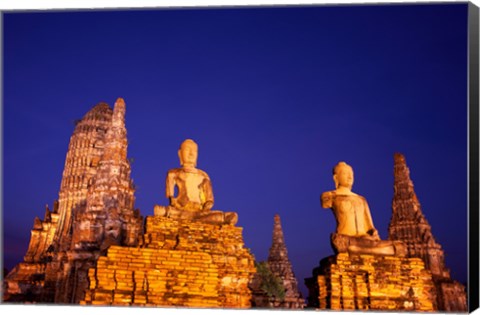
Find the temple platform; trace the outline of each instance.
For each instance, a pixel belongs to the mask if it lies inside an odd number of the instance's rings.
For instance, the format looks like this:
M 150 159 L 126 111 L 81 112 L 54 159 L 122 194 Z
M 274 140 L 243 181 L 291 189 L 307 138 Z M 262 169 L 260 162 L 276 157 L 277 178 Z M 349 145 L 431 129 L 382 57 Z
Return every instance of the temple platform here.
M 146 220 L 145 232 L 141 246 L 131 247 L 111 246 L 108 250 L 107 255 L 99 258 L 96 267 L 89 270 L 89 285 L 83 305 L 123 305 L 146 306 L 165 306 L 205 308 L 249 308 L 251 304 L 251 292 L 248 285 L 255 272 L 254 259 L 249 249 L 245 248 L 242 235 L 242 228 L 229 225 L 217 225 L 197 222 L 189 220 L 181 220 L 158 216 L 148 216 Z
M 377 256 L 371 255 L 341 253 L 321 260 L 320 266 L 314 269 L 312 277 L 304 280 L 309 290 L 308 306 L 319 309 L 342 310 L 413 311 L 437 311 L 435 289 L 431 273 L 426 269 L 423 262 L 420 258 L 408 258 L 393 256 Z

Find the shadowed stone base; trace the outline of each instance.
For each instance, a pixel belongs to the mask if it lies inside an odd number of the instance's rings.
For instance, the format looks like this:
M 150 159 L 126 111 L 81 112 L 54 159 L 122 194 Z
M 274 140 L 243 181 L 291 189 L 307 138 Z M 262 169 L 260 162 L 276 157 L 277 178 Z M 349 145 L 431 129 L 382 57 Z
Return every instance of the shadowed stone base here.
M 36 302 L 41 301 L 41 295 L 42 297 L 45 281 L 45 263 L 20 263 L 10 272 L 4 280 L 3 287 L 3 301 L 14 302 Z
M 322 259 L 319 267 L 313 269 L 313 277 L 305 279 L 305 283 L 309 289 L 308 306 L 320 309 L 345 310 L 376 310 L 433 311 L 437 309 L 434 283 L 430 272 L 425 269 L 423 261 L 418 258 L 402 258 L 393 256 L 351 255 L 344 253 Z

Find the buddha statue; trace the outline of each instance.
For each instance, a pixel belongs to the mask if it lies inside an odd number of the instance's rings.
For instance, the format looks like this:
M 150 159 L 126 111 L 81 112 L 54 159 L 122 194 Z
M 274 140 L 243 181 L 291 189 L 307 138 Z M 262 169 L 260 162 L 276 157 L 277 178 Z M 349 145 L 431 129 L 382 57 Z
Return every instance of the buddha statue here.
M 196 168 L 198 155 L 198 146 L 192 139 L 187 139 L 182 143 L 178 152 L 181 167 L 169 170 L 166 179 L 166 196 L 170 202 L 168 207 L 156 205 L 154 209 L 154 214 L 179 219 L 186 219 L 204 222 L 214 224 L 228 224 L 235 225 L 238 220 L 238 215 L 234 212 L 226 212 L 211 210 L 214 203 L 214 198 L 210 179 L 206 172 Z M 176 189 L 178 193 L 175 195 Z
M 336 253 L 346 252 L 354 254 L 362 254 L 385 255 L 405 256 L 406 252 L 405 246 L 402 242 L 381 240 L 373 223 L 369 207 L 365 198 L 351 191 L 354 180 L 354 175 L 352 167 L 344 162 L 340 162 L 333 168 L 333 178 L 336 190 L 324 192 L 321 196 L 321 204 L 323 208 L 329 208 L 333 210 L 337 225 L 335 233 L 332 233 L 331 238 L 332 247 Z

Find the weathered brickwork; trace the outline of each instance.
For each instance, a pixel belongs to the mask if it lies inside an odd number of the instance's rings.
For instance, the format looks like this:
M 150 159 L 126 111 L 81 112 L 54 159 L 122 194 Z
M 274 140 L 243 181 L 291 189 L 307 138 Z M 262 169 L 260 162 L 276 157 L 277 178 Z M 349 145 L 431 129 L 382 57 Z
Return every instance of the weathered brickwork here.
M 173 250 L 142 248 L 134 248 L 111 246 L 106 257 L 100 257 L 95 268 L 89 270 L 90 287 L 82 304 L 103 305 L 164 306 L 219 307 L 218 296 L 218 267 L 213 264 L 211 256 L 205 253 L 180 250 Z
M 230 225 L 217 225 L 157 216 L 147 216 L 146 221 L 144 241 L 141 247 L 131 248 L 111 246 L 106 256 L 99 259 L 96 267 L 89 270 L 90 287 L 82 304 L 103 305 L 126 305 L 202 307 L 248 308 L 251 304 L 251 294 L 248 284 L 255 272 L 253 257 L 244 245 L 241 228 Z
M 437 243 L 432 233 L 432 229 L 424 215 L 419 201 L 415 192 L 413 183 L 410 177 L 410 172 L 405 157 L 401 154 L 397 153 L 394 157 L 394 195 L 392 203 L 392 217 L 389 226 L 389 239 L 405 243 L 407 247 L 407 257 L 414 257 L 421 258 L 425 264 L 426 268 L 431 271 L 437 292 L 437 301 L 438 309 L 444 311 L 456 311 L 467 312 L 467 300 L 465 287 L 460 283 L 451 279 L 450 272 L 445 263 L 444 252 L 440 244 Z
M 4 300 L 40 303 L 79 303 L 83 298 L 88 285 L 87 278 L 88 269 L 95 265 L 97 259 L 111 244 L 135 246 L 142 232 L 143 220 L 138 211 L 134 209 L 134 186 L 130 176 L 130 166 L 127 157 L 127 143 L 125 123 L 125 102 L 119 98 L 116 102 L 113 110 L 105 103 L 98 104 L 77 122 L 68 148 L 58 201 L 54 201 L 54 206 L 52 211 L 47 207 L 43 221 L 35 217 L 29 246 L 23 262 L 15 267 L 7 276 L 4 282 Z
M 418 258 L 404 258 L 393 256 L 351 255 L 347 253 L 342 253 L 335 256 L 331 256 L 322 260 L 320 266 L 314 270 L 313 277 L 305 280 L 310 292 L 309 306 L 321 309 L 342 310 L 381 310 L 432 311 L 436 310 L 435 299 L 435 289 L 430 272 L 425 269 L 423 261 Z

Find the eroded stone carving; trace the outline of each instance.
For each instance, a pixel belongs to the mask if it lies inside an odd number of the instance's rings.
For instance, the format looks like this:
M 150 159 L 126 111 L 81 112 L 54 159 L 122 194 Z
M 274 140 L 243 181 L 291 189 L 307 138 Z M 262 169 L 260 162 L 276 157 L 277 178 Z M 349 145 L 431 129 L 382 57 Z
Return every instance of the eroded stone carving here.
M 154 209 L 154 214 L 160 216 L 164 216 L 172 218 L 193 220 L 213 224 L 228 224 L 235 225 L 238 220 L 238 215 L 234 212 L 226 212 L 215 210 L 211 210 L 214 203 L 214 199 L 211 181 L 207 173 L 201 170 L 196 168 L 198 155 L 198 146 L 192 139 L 186 139 L 181 145 L 178 154 L 180 161 L 181 167 L 169 170 L 166 179 L 166 196 L 169 200 L 169 206 L 164 206 L 156 205 Z M 179 191 L 175 197 L 175 187 Z
M 77 122 L 68 148 L 58 201 L 54 202 L 53 211 L 46 207 L 44 220 L 35 219 L 29 246 L 24 261 L 16 266 L 6 277 L 4 284 L 4 301 L 11 301 L 54 303 L 78 303 L 82 300 L 89 285 L 87 279 L 88 269 L 95 265 L 97 258 L 104 254 L 111 245 L 136 246 L 142 241 L 143 219 L 138 210 L 134 208 L 134 198 L 135 187 L 130 176 L 131 169 L 127 154 L 127 136 L 125 124 L 126 105 L 123 98 L 116 99 L 113 110 L 107 103 L 99 103 Z
M 345 162 L 340 162 L 333 168 L 333 179 L 335 183 L 336 190 L 324 192 L 321 196 L 321 203 L 323 208 L 328 208 L 332 209 L 337 223 L 336 232 L 331 234 L 331 239 L 333 250 L 337 253 L 347 252 L 357 254 L 390 255 L 405 256 L 405 247 L 402 242 L 396 242 L 381 240 L 371 218 L 370 210 L 367 202 L 364 197 L 352 192 L 354 177 L 353 168 Z

